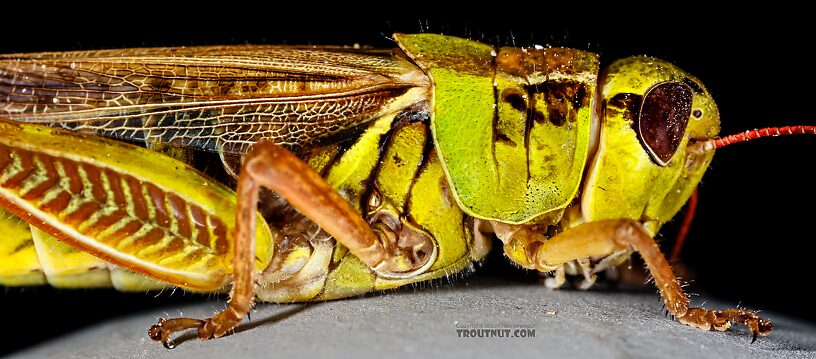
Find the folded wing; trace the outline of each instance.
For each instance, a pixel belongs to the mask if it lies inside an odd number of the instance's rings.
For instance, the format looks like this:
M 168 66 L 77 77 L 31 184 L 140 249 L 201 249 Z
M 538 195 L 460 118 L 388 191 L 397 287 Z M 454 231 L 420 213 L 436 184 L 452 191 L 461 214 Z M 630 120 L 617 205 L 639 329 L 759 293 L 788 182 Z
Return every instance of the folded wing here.
M 425 99 L 429 82 L 426 76 L 412 63 L 387 51 L 330 47 L 256 46 L 213 46 L 205 47 L 156 48 L 0 55 L 0 116 L 18 121 L 44 124 L 126 140 L 162 143 L 208 151 L 242 154 L 257 140 L 268 139 L 280 144 L 295 147 L 316 143 L 350 131 L 376 118 Z

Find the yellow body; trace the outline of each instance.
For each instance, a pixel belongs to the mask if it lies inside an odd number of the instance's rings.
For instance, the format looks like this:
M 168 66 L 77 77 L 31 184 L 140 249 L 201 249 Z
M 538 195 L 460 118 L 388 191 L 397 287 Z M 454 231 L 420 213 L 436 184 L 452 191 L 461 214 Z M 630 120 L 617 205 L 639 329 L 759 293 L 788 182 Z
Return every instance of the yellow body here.
M 396 275 L 375 272 L 304 217 L 273 197 L 259 215 L 256 237 L 256 295 L 261 301 L 282 302 L 336 299 L 451 275 L 468 268 L 486 254 L 492 239 L 479 232 L 485 220 L 501 225 L 542 226 L 554 234 L 583 223 L 615 218 L 640 221 L 652 235 L 681 208 L 700 179 L 713 154 L 694 157 L 684 151 L 689 141 L 714 137 L 718 130 L 718 113 L 709 94 L 693 77 L 662 61 L 638 56 L 611 64 L 600 79 L 596 55 L 579 50 L 497 48 L 471 41 L 437 35 L 397 35 L 400 48 L 392 51 L 302 47 L 207 47 L 10 55 L 0 56 L 0 70 L 15 85 L 0 120 L 0 205 L 24 219 L 5 214 L 0 221 L 0 284 L 11 286 L 49 284 L 60 287 L 110 286 L 127 291 L 156 289 L 168 285 L 201 291 L 220 291 L 230 282 L 235 204 L 235 192 L 183 163 L 194 162 L 193 150 L 217 153 L 227 173 L 235 176 L 241 156 L 260 138 L 291 148 L 345 198 L 375 230 L 401 240 L 402 231 L 433 240 L 433 249 L 421 267 Z M 691 108 L 702 113 L 683 128 L 681 145 L 667 163 L 657 163 L 645 150 L 634 128 L 633 110 L 613 101 L 623 93 L 644 95 L 657 85 L 669 82 L 695 89 Z M 172 157 L 113 140 L 31 124 L 26 121 L 131 141 L 139 141 Z M 525 266 L 529 254 L 522 247 L 505 247 L 507 257 Z M 101 229 L 95 227 L 113 212 L 128 218 Z M 38 84 L 25 79 L 30 68 L 53 81 Z M 119 200 L 110 177 L 129 188 Z M 48 87 L 51 83 L 63 86 L 49 91 L 23 92 L 27 87 Z M 66 196 L 67 206 L 56 211 L 49 202 Z M 205 225 L 194 219 L 193 208 L 207 218 Z M 171 82 L 159 68 L 167 68 L 177 76 Z M 220 240 L 200 241 L 201 230 Z M 99 91 L 86 91 L 86 81 L 99 85 Z M 162 234 L 158 241 L 145 241 L 153 232 Z M 86 93 L 78 104 L 75 92 Z M 36 96 L 31 103 L 16 99 Z

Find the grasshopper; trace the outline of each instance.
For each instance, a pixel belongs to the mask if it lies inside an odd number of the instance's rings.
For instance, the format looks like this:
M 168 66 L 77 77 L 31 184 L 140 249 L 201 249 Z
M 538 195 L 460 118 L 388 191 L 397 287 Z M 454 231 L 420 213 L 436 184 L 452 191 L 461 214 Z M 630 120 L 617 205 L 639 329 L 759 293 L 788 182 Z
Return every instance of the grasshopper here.
M 169 349 L 173 333 L 194 328 L 202 340 L 226 335 L 242 321 L 255 301 L 280 302 L 332 300 L 442 277 L 472 269 L 498 237 L 506 257 L 520 267 L 554 274 L 545 284 L 553 288 L 565 284 L 567 274 L 583 275 L 585 288 L 593 285 L 596 273 L 620 265 L 634 252 L 641 254 L 669 312 L 681 323 L 705 329 L 727 330 L 733 321 L 747 326 L 755 337 L 771 333 L 772 324 L 746 309 L 716 311 L 693 308 L 653 237 L 690 200 L 717 147 L 768 135 L 816 133 L 814 126 L 796 126 L 756 130 L 720 138 L 718 109 L 702 82 L 668 62 L 645 56 L 620 59 L 601 70 L 597 54 L 569 48 L 498 48 L 461 38 L 429 34 L 395 34 L 396 50 L 378 50 L 341 47 L 235 46 L 133 49 L 0 55 L 0 206 L 23 220 L 4 215 L 4 237 L 0 242 L 0 284 L 12 286 L 48 284 L 59 287 L 112 286 L 123 291 L 148 290 L 170 286 L 204 292 L 230 291 L 227 308 L 208 319 L 161 319 L 147 333 Z M 203 174 L 192 165 L 223 168 L 218 174 Z

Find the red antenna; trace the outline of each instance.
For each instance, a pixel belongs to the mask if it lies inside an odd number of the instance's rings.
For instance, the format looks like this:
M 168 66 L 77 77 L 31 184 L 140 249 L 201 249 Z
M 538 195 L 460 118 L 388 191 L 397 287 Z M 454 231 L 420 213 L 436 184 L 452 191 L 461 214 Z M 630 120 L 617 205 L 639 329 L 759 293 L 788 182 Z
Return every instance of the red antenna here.
M 803 126 L 798 126 L 772 127 L 752 130 L 720 138 L 699 142 L 691 145 L 687 148 L 688 153 L 697 154 L 701 154 L 719 148 L 732 144 L 756 139 L 762 137 L 801 134 L 816 134 L 816 126 Z
M 762 137 L 802 134 L 816 134 L 816 126 L 801 126 L 770 127 L 752 130 L 720 138 L 698 142 L 688 146 L 687 153 L 692 154 L 700 154 L 732 144 L 756 139 Z M 698 194 L 696 188 L 690 198 L 686 214 L 674 245 L 670 258 L 673 262 L 678 259 L 686 238 L 694 216 L 698 200 Z

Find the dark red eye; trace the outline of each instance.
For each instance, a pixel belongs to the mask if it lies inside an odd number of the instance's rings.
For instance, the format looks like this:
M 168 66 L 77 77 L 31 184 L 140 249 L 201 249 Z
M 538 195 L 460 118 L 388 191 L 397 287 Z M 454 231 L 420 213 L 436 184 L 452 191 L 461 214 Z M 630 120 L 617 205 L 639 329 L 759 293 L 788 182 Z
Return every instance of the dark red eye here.
M 648 91 L 644 99 L 639 113 L 638 124 L 638 134 L 644 146 L 656 162 L 661 166 L 665 166 L 675 153 L 681 142 L 687 126 L 691 110 L 693 90 L 687 85 L 681 82 L 667 82 L 659 84 Z

